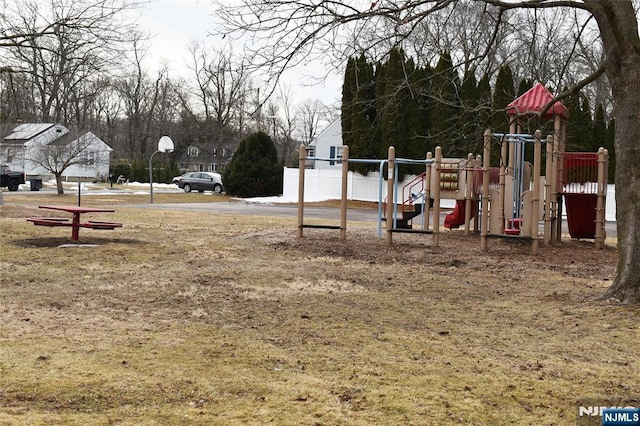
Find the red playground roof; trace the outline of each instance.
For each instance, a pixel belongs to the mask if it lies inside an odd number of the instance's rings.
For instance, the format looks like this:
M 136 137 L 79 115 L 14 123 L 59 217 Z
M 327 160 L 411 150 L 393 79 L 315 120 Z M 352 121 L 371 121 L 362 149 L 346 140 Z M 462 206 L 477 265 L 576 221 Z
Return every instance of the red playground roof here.
M 508 115 L 536 115 L 540 113 L 544 106 L 553 99 L 553 95 L 540 83 L 536 83 L 532 88 L 507 105 L 506 111 Z M 569 118 L 569 111 L 560 101 L 553 103 L 553 106 L 546 111 L 543 118 L 548 119 L 558 115 L 565 119 Z

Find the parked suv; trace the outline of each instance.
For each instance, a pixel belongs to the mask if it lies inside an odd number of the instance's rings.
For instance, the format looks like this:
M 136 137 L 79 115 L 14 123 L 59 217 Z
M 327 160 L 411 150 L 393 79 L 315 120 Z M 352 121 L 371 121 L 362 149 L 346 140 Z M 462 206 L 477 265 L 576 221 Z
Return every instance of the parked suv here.
M 208 191 L 218 194 L 222 193 L 224 191 L 221 175 L 217 173 L 203 172 L 192 172 L 173 178 L 172 182 L 178 184 L 178 187 L 188 193 L 194 190 L 199 192 Z

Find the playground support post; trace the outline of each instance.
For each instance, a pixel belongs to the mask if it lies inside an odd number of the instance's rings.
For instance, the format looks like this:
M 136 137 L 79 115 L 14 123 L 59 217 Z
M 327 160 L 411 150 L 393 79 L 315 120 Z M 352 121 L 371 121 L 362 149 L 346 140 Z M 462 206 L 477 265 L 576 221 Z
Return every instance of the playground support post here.
M 510 174 L 510 170 L 507 166 L 507 162 L 512 160 L 509 152 L 510 144 L 506 141 L 506 137 L 503 137 L 501 144 L 499 177 L 499 198 L 498 202 L 499 206 L 498 210 L 498 214 L 500 226 L 499 231 L 500 234 L 504 233 L 505 225 L 505 205 L 506 201 L 505 197 L 506 185 L 506 175 Z
M 348 172 L 349 150 L 349 146 L 343 146 L 342 169 L 342 175 L 341 198 L 341 210 L 340 233 L 340 240 L 346 240 L 347 214 L 347 210 Z
M 434 214 L 433 233 L 432 242 L 434 247 L 437 247 L 439 244 L 439 240 L 440 234 L 439 230 L 440 222 L 440 212 L 441 190 L 441 181 L 440 170 L 442 163 L 442 149 L 440 145 L 435 148 L 435 181 L 434 185 L 435 189 L 434 200 Z
M 393 228 L 395 219 L 393 215 L 395 208 L 394 183 L 395 165 L 395 148 L 391 145 L 388 149 L 387 193 L 386 218 L 386 241 L 387 245 L 392 245 L 392 240 Z
M 489 187 L 490 175 L 489 176 L 490 165 L 491 131 L 487 128 L 484 133 L 483 165 L 483 177 L 481 211 L 482 209 L 481 232 L 481 251 L 487 251 L 487 240 L 489 221 L 488 211 L 489 205 Z M 502 175 L 502 168 L 501 171 L 501 181 L 505 178 Z
M 558 180 L 559 176 L 563 176 L 564 170 L 564 165 L 561 159 L 561 153 L 563 153 L 565 148 L 566 132 L 566 123 L 558 114 L 554 119 L 554 149 L 553 153 L 554 163 L 554 172 L 552 184 L 552 197 L 555 193 L 555 215 L 552 210 L 552 215 L 555 219 L 555 226 L 553 226 L 552 232 L 554 235 L 557 242 L 561 242 L 562 228 L 562 222 L 563 200 L 562 194 L 563 188 L 558 188 Z
M 551 203 L 553 199 L 552 196 L 551 183 L 553 179 L 553 137 L 549 134 L 546 139 L 546 165 L 545 173 L 544 210 L 544 246 L 549 246 L 552 240 L 552 232 Z
M 606 237 L 605 232 L 605 214 L 604 209 L 606 197 L 607 169 L 608 152 L 601 146 L 598 151 L 598 186 L 597 191 L 596 214 L 595 246 L 596 249 L 602 249 L 604 246 L 604 242 Z
M 464 235 L 469 237 L 470 233 L 470 228 L 472 208 L 472 187 L 473 181 L 474 171 L 470 170 L 468 166 L 470 165 L 473 159 L 473 154 L 469 152 L 467 159 L 467 164 L 465 172 L 465 226 Z
M 425 191 L 424 200 L 426 200 L 425 209 L 423 212 L 424 224 L 424 229 L 429 229 L 429 211 L 430 207 L 431 187 L 431 173 L 432 167 L 431 163 L 432 157 L 432 153 L 427 151 L 426 158 L 427 161 L 425 169 Z
M 562 225 L 561 216 L 559 210 L 558 198 L 562 196 L 558 196 L 558 170 L 560 161 L 559 146 L 560 146 L 559 133 L 554 131 L 553 137 L 552 156 L 552 170 L 549 178 L 551 181 L 551 194 L 550 199 L 551 211 L 550 215 L 551 221 L 551 244 L 555 241 L 560 242 L 561 223 Z
M 533 178 L 533 193 L 531 214 L 532 218 L 531 224 L 532 248 L 532 254 L 538 254 L 539 242 L 539 232 L 538 228 L 539 216 L 540 188 L 540 183 L 541 175 L 540 177 L 541 155 L 541 140 L 542 134 L 540 130 L 536 130 L 535 135 L 534 149 Z
M 299 148 L 299 171 L 298 194 L 298 209 L 297 232 L 297 238 L 299 239 L 303 237 L 304 204 L 304 189 L 305 177 L 306 155 L 306 147 L 301 144 Z

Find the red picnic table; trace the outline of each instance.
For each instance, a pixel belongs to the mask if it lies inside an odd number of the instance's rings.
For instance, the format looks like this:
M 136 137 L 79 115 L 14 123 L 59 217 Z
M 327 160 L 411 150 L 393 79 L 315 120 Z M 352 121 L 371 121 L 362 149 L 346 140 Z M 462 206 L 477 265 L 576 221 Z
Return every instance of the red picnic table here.
M 68 218 L 38 217 L 27 218 L 27 220 L 37 225 L 54 227 L 57 226 L 66 226 L 72 228 L 72 235 L 71 239 L 75 241 L 79 240 L 79 229 L 84 228 L 108 230 L 112 230 L 118 227 L 123 227 L 122 223 L 115 222 L 95 221 L 80 222 L 81 214 L 88 213 L 101 213 L 116 212 L 112 209 L 90 207 L 59 205 L 42 205 L 38 208 L 45 209 L 63 211 L 74 214 L 72 220 Z

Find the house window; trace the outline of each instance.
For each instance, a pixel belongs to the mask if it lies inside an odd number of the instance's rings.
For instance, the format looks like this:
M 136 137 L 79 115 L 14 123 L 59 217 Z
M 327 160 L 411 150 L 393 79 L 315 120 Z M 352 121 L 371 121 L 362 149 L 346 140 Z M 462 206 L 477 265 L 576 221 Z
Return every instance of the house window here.
M 80 156 L 80 161 L 82 164 L 86 166 L 95 164 L 96 156 L 96 152 L 92 151 L 83 151 Z
M 332 159 L 341 160 L 343 155 L 343 146 L 331 146 L 330 149 L 330 159 Z M 330 165 L 334 165 L 337 161 L 330 161 Z
M 14 149 L 13 149 L 9 147 L 6 150 L 6 162 L 10 163 L 14 161 Z

